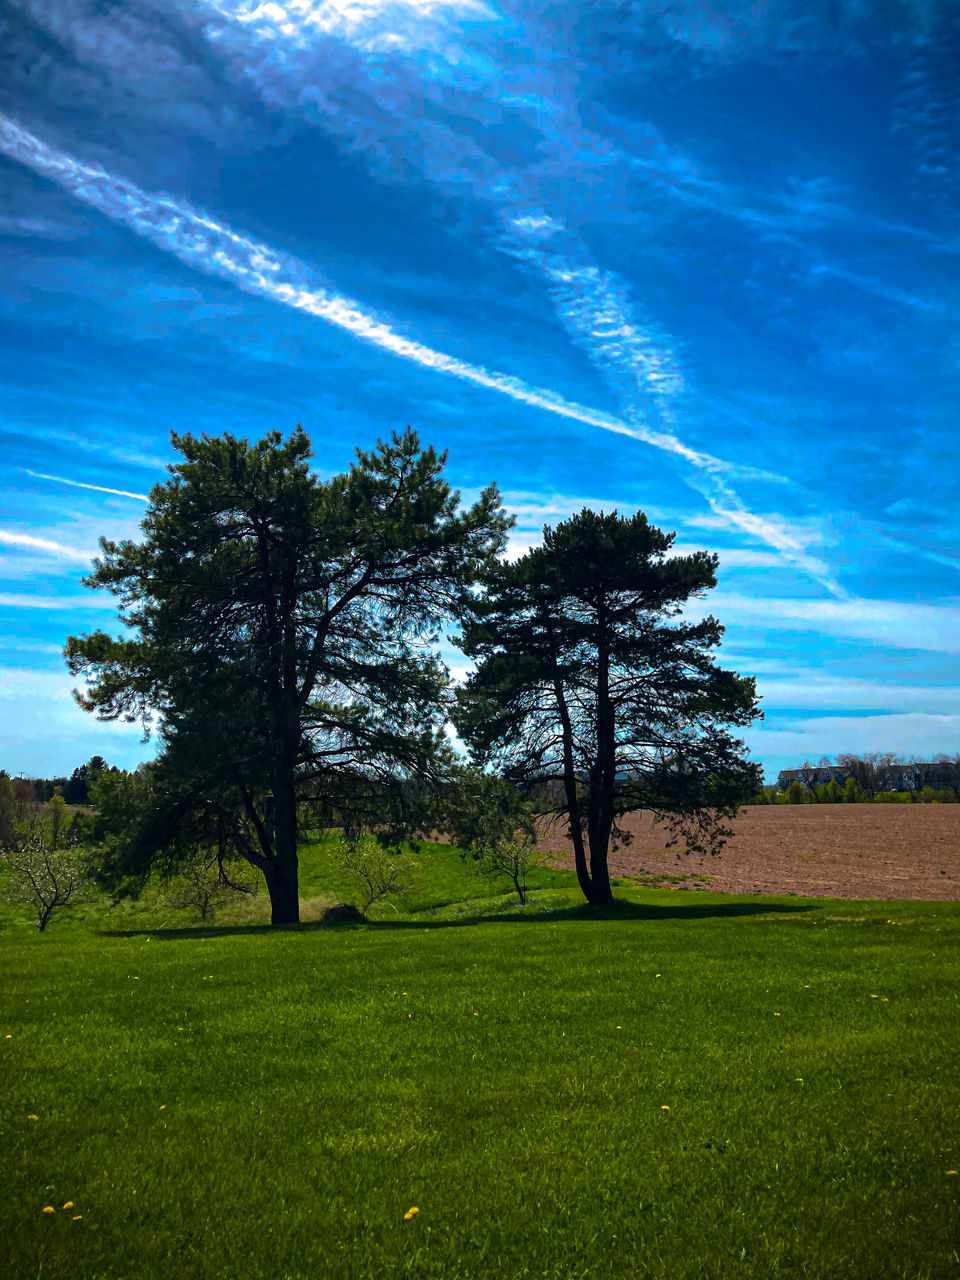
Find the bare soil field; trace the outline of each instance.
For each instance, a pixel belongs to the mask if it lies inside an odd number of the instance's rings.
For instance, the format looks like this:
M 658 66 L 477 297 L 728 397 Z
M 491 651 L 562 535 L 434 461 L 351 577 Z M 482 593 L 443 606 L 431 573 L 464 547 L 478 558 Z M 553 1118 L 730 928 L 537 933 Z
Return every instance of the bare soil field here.
M 859 805 L 754 806 L 743 809 L 733 824 L 734 833 L 719 856 L 688 854 L 681 847 L 667 849 L 668 830 L 645 813 L 632 815 L 624 823 L 633 840 L 610 855 L 611 874 L 632 877 L 646 883 L 731 893 L 755 893 L 864 898 L 960 900 L 960 805 Z M 544 832 L 540 847 L 557 852 L 557 866 L 573 867 L 572 847 L 559 826 Z

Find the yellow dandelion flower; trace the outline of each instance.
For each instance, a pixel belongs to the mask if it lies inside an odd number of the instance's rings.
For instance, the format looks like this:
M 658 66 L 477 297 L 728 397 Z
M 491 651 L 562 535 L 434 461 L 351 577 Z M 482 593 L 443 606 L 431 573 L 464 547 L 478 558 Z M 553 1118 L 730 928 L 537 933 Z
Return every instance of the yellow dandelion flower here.
M 30 1114 L 27 1116 L 28 1120 L 34 1121 L 38 1121 L 38 1116 L 35 1114 Z
M 616 1028 L 618 1030 L 622 1029 L 622 1027 L 618 1024 Z
M 877 999 L 879 998 L 877 994 L 871 994 L 870 998 L 873 999 Z
M 66 1201 L 62 1207 L 64 1210 L 68 1210 L 74 1208 L 74 1202 L 70 1201 Z
M 408 1209 L 404 1215 L 404 1221 L 410 1221 L 419 1214 L 419 1207 L 413 1206 Z
M 12 1035 L 8 1034 L 5 1037 L 6 1040 L 12 1039 Z
M 55 1211 L 53 1206 L 44 1206 L 42 1210 L 43 1214 L 53 1214 Z
M 777 1017 L 781 1016 L 780 1013 L 775 1011 L 773 1014 L 773 1016 L 777 1016 Z
M 659 973 L 654 974 L 655 978 L 660 978 L 662 975 Z
M 947 1170 L 946 1172 L 946 1176 L 957 1176 L 957 1171 L 955 1170 Z
M 473 1016 L 478 1017 L 479 1015 L 480 1014 L 476 1011 L 474 1011 Z
M 161 1110 L 167 1109 L 166 1108 L 166 1104 L 161 1104 L 159 1108 Z
M 796 1077 L 794 1082 L 803 1082 L 803 1078 L 801 1077 Z
M 72 1221 L 78 1221 L 82 1220 L 83 1215 L 82 1214 L 80 1215 L 74 1215 L 72 1219 Z
M 670 1106 L 668 1105 L 662 1105 L 660 1109 L 663 1111 L 670 1111 Z

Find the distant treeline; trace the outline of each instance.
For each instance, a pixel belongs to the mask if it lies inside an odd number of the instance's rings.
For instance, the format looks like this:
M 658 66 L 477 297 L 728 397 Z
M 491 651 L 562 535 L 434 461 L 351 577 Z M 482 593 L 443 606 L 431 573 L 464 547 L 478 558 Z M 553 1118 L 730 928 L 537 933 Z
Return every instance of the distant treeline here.
M 823 756 L 815 765 L 806 760 L 799 768 L 780 771 L 775 785 L 762 788 L 752 802 L 756 804 L 837 803 L 960 803 L 960 755 L 941 755 L 930 761 L 900 758 L 894 753 L 870 753 L 863 755 L 842 754 L 833 759 Z
M 69 776 L 42 778 L 29 778 L 11 775 L 7 770 L 0 769 L 0 777 L 11 777 L 16 797 L 21 807 L 47 803 L 56 795 L 61 795 L 67 805 L 82 806 L 90 804 L 90 787 L 96 775 L 103 771 L 118 772 L 117 767 L 108 765 L 102 756 L 95 755 L 86 763 L 75 768 Z

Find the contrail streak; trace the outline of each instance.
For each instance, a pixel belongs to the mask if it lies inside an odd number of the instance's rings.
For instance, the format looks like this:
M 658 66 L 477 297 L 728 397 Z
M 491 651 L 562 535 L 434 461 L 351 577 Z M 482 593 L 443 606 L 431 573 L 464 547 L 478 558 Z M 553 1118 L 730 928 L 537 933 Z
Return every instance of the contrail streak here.
M 295 258 L 238 233 L 199 210 L 164 195 L 154 195 L 96 165 L 87 164 L 47 144 L 6 116 L 0 114 L 0 152 L 32 169 L 108 217 L 123 224 L 193 268 L 230 280 L 244 290 L 317 317 L 403 359 L 507 396 L 516 401 L 574 421 L 637 440 L 678 457 L 698 468 L 716 469 L 717 461 L 689 447 L 671 433 L 631 425 L 616 417 L 567 400 L 553 392 L 514 377 L 471 364 L 407 338 L 362 309 L 355 301 L 319 286 L 310 270 Z
M 24 473 L 34 477 L 69 486 L 144 501 L 149 501 L 149 495 L 90 484 L 43 473 L 38 473 L 27 468 L 20 468 Z
M 787 560 L 840 594 L 819 560 L 810 556 L 776 524 L 748 511 L 720 476 L 729 469 L 722 460 L 689 446 L 669 430 L 658 430 L 584 406 L 515 377 L 472 364 L 403 336 L 350 299 L 318 284 L 316 274 L 296 258 L 240 234 L 187 203 L 144 191 L 129 181 L 50 146 L 0 112 L 0 154 L 6 154 L 195 269 L 229 280 L 245 291 L 317 317 L 397 357 L 561 417 L 639 441 L 686 462 L 708 483 L 703 491 L 711 507 L 731 525 L 773 546 Z M 603 363 L 622 364 L 624 341 L 632 335 L 631 353 L 639 338 L 605 286 L 596 298 L 590 297 L 574 318 L 560 309 L 566 328 L 579 331 L 586 326 L 594 356 L 598 345 L 603 348 Z M 668 398 L 677 373 L 655 352 L 645 352 L 645 380 L 661 401 Z M 595 272 L 588 278 L 581 273 L 577 281 L 582 288 L 592 281 L 594 293 L 604 283 Z M 616 320 L 615 333 L 608 333 L 601 323 Z

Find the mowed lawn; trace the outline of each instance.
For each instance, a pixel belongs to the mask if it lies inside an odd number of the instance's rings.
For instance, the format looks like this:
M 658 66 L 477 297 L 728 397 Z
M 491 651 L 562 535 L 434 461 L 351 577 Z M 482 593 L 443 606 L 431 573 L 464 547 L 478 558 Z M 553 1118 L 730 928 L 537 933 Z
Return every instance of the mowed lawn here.
M 461 907 L 442 892 L 430 908 L 346 928 L 309 924 L 290 932 L 238 927 L 123 936 L 100 931 L 129 917 L 101 911 L 38 936 L 8 910 L 0 937 L 0 1271 L 19 1280 L 290 1277 L 772 1277 L 946 1277 L 960 1274 L 960 1041 L 960 904 L 749 898 L 618 887 L 619 907 L 591 914 L 557 873 L 547 873 L 527 915 L 513 915 L 505 898 Z M 455 883 L 460 859 L 438 850 L 437 875 Z

